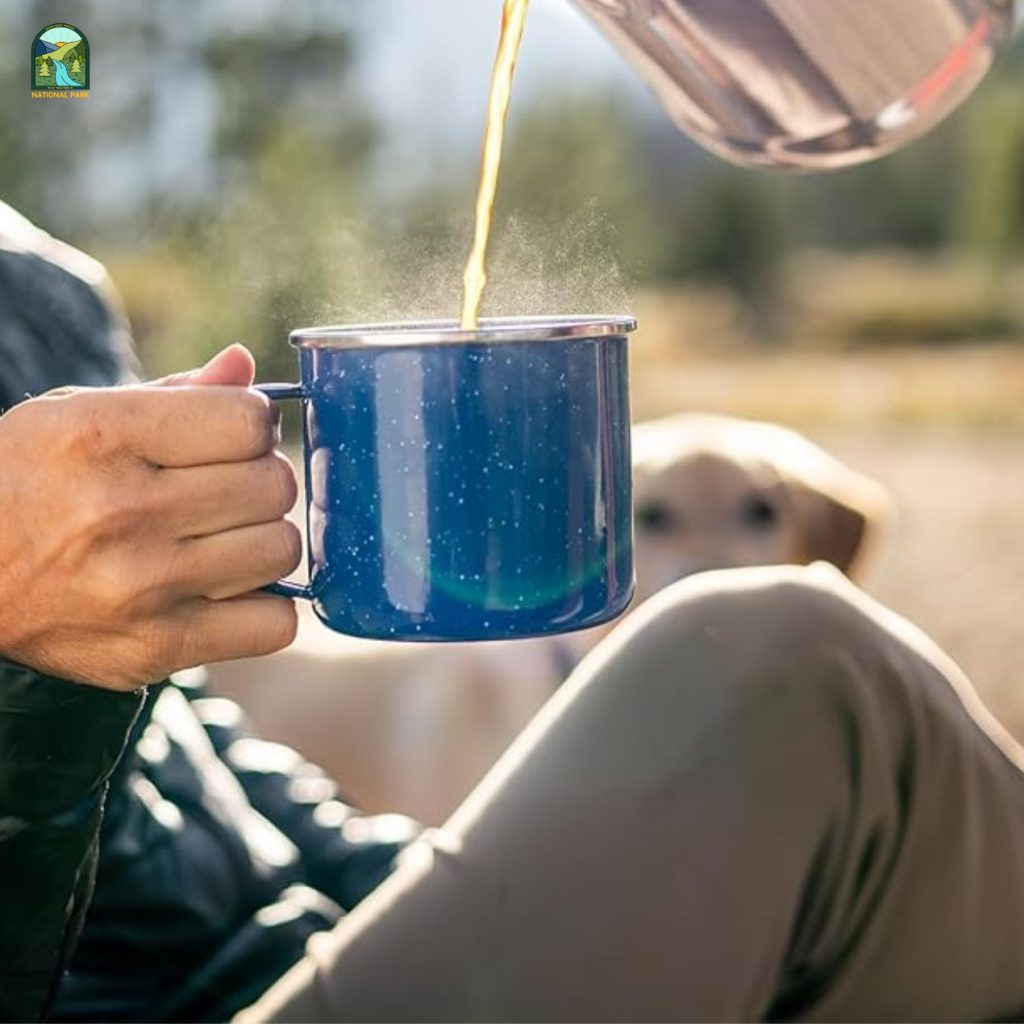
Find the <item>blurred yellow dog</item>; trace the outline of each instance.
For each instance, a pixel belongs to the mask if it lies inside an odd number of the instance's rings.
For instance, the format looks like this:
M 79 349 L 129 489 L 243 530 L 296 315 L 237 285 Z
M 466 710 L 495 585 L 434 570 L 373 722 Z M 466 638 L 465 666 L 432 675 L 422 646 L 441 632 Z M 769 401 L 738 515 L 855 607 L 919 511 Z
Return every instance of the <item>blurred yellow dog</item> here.
M 293 746 L 331 773 L 347 796 L 368 809 L 402 811 L 429 823 L 443 822 L 575 665 L 614 625 L 548 640 L 448 645 L 396 644 L 355 640 L 331 634 L 306 613 L 295 645 L 270 659 L 211 667 L 216 688 L 242 702 L 264 734 Z M 794 432 L 778 426 L 723 417 L 684 414 L 639 425 L 633 430 L 637 604 L 676 580 L 703 570 L 827 560 L 851 576 L 862 575 L 892 514 L 886 491 Z

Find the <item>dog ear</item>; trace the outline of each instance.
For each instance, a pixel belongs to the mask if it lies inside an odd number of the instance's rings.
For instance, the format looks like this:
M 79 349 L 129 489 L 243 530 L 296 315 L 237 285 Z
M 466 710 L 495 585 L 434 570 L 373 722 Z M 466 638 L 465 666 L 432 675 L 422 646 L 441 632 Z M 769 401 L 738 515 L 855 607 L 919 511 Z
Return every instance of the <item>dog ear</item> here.
M 803 537 L 805 555 L 808 561 L 826 560 L 851 577 L 861 575 L 892 517 L 892 503 L 886 491 L 876 482 L 844 465 L 818 449 L 814 457 L 803 460 L 798 473 L 791 470 L 786 481 Z

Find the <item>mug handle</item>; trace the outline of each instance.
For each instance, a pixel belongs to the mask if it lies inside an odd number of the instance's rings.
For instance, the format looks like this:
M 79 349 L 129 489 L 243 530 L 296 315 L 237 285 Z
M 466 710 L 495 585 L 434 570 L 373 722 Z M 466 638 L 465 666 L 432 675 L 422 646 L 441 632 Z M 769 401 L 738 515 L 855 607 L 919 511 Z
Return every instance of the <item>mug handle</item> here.
M 302 384 L 280 383 L 254 384 L 254 389 L 268 397 L 272 401 L 277 402 L 306 397 Z M 265 592 L 289 598 L 311 601 L 313 597 L 311 588 L 309 584 L 302 584 L 283 579 L 261 588 Z

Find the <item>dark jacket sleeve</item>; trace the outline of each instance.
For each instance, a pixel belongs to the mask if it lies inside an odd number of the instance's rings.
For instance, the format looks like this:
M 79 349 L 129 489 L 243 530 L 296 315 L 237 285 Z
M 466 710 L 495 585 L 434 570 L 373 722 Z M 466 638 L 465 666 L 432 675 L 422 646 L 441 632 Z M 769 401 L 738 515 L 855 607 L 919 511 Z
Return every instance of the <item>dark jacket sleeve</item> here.
M 35 1021 L 45 1016 L 73 947 L 89 901 L 96 866 L 98 832 L 108 780 L 117 763 L 143 699 L 142 692 L 123 694 L 47 677 L 12 663 L 0 661 L 0 1020 Z
M 340 799 L 335 783 L 320 770 L 288 747 L 257 738 L 238 705 L 225 699 L 206 696 L 202 689 L 185 690 L 218 753 L 242 785 L 251 804 L 299 849 L 308 883 L 349 911 L 393 870 L 395 857 L 423 830 L 419 824 L 406 816 L 395 814 L 367 815 Z

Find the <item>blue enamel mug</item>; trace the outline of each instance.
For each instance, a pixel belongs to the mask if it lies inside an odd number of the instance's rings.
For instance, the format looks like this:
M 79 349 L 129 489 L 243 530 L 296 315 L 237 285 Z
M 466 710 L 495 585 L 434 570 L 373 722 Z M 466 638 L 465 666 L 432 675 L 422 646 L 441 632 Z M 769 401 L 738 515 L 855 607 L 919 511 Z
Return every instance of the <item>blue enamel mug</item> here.
M 309 584 L 282 581 L 267 589 L 311 601 L 318 617 L 331 629 L 358 637 L 389 640 L 458 641 L 531 637 L 594 627 L 621 614 L 633 591 L 631 475 L 627 335 L 637 325 L 628 317 L 486 319 L 472 332 L 441 322 L 296 329 L 289 337 L 299 356 L 300 383 L 263 385 L 260 389 L 274 399 L 297 399 L 302 403 L 307 507 Z

